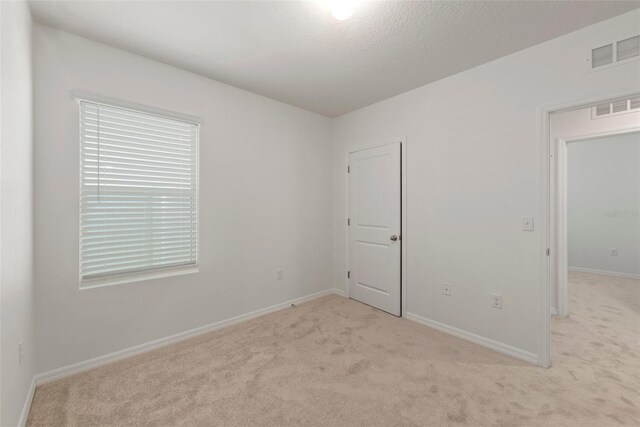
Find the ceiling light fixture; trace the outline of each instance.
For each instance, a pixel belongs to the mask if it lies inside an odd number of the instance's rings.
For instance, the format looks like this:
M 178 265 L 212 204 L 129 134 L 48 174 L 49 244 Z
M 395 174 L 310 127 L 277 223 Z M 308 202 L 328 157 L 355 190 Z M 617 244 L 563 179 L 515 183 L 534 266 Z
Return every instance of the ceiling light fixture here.
M 329 2 L 330 9 L 333 16 L 337 19 L 341 21 L 345 20 L 351 17 L 359 1 L 351 0 L 334 0 Z

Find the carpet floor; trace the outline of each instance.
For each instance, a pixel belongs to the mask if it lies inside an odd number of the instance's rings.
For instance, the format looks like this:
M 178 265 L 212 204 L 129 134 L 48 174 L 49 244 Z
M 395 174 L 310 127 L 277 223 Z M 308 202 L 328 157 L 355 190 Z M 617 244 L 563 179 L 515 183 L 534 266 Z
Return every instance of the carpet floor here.
M 241 426 L 263 425 L 346 426 L 443 426 L 447 425 L 494 426 L 593 426 L 640 425 L 640 281 L 581 273 L 570 273 L 570 317 L 552 319 L 552 369 L 538 368 L 404 319 L 394 317 L 354 301 L 333 295 L 38 387 L 28 419 L 28 426 L 205 426 L 218 425 Z

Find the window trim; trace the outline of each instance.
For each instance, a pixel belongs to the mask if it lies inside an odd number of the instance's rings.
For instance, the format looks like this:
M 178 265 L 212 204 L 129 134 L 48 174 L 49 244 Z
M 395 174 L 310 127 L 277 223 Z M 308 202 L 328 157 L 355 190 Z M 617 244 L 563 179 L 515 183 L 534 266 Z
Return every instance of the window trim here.
M 78 159 L 79 163 L 78 178 L 78 261 L 79 290 L 85 290 L 109 286 L 190 274 L 199 272 L 200 260 L 200 152 L 201 120 L 194 116 L 174 112 L 149 106 L 106 97 L 77 90 L 71 90 L 71 97 L 77 104 L 77 118 L 76 129 L 78 141 Z M 83 280 L 82 269 L 82 252 L 80 248 L 80 244 L 82 233 L 82 202 L 81 198 L 82 190 L 82 160 L 81 105 L 83 101 L 105 106 L 119 108 L 154 115 L 184 122 L 195 126 L 196 137 L 195 146 L 196 202 L 196 246 L 195 263 L 182 265 L 152 268 L 142 270 L 110 274 L 103 277 L 94 277 Z
M 151 269 L 132 273 L 113 274 L 107 277 L 102 278 L 80 279 L 80 290 L 85 290 L 123 284 L 163 278 L 190 274 L 199 272 L 199 265 L 196 261 L 196 265 L 189 265 L 160 268 Z
M 71 98 L 77 102 L 84 101 L 102 105 L 120 108 L 156 115 L 163 116 L 170 119 L 186 122 L 195 125 L 199 128 L 202 120 L 195 116 L 175 112 L 150 106 L 113 98 L 107 97 L 78 90 L 71 90 Z

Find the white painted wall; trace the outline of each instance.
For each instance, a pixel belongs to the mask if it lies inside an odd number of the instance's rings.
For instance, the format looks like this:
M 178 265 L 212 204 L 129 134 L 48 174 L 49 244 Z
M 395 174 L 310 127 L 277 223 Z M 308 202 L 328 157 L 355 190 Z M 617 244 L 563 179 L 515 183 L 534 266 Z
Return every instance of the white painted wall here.
M 567 154 L 568 176 L 567 184 L 568 268 L 594 270 L 640 277 L 640 131 L 626 134 L 606 136 L 568 144 Z M 619 251 L 616 257 L 611 254 L 612 247 Z
M 553 156 L 557 155 L 557 139 L 569 140 L 584 138 L 602 134 L 632 129 L 640 127 L 640 112 L 635 112 L 592 119 L 591 107 L 587 107 L 574 110 L 558 112 L 551 114 L 549 128 Z M 551 257 L 550 267 L 551 299 L 550 303 L 553 310 L 557 310 L 558 293 L 557 278 L 557 266 L 555 257 Z M 555 242 L 557 238 L 557 228 L 551 228 L 551 242 Z M 556 182 L 556 169 L 551 167 L 552 182 Z M 557 196 L 552 184 L 550 197 L 554 200 Z M 552 245 L 552 253 L 559 251 Z M 556 215 L 554 209 L 551 215 Z M 636 93 L 640 88 L 636 88 Z
M 32 97 L 31 16 L 26 2 L 0 2 L 1 53 L 0 88 L 1 95 L 0 116 L 0 209 L 1 213 L 0 230 L 0 317 L 1 337 L 0 370 L 1 386 L 0 425 L 9 426 L 17 424 L 24 406 L 35 369 L 34 283 L 33 276 L 33 236 L 32 229 L 33 207 L 33 141 L 32 118 L 33 114 Z M 24 358 L 19 365 L 18 346 L 21 339 L 24 343 Z
M 541 108 L 609 93 L 632 92 L 640 90 L 640 67 L 638 62 L 593 73 L 585 73 L 585 53 L 589 47 L 639 31 L 640 11 L 632 12 L 516 53 L 340 117 L 334 123 L 334 285 L 343 290 L 346 284 L 345 229 L 345 153 L 350 147 L 407 136 L 407 254 L 407 312 L 516 348 L 523 355 L 537 355 L 541 339 L 539 329 L 541 308 L 540 231 L 524 232 L 520 230 L 522 216 L 535 216 L 535 223 L 539 226 L 541 211 Z M 502 294 L 504 307 L 501 311 L 491 307 L 491 296 L 494 292 Z M 451 297 L 442 296 L 442 282 L 451 283 Z
M 42 372 L 95 357 L 331 288 L 331 181 L 331 151 L 329 119 L 129 53 L 37 24 L 34 29 L 35 91 L 35 228 L 38 342 L 37 370 Z M 200 166 L 200 273 L 80 291 L 78 287 L 78 241 L 79 159 L 77 106 L 69 95 L 73 89 L 201 117 Z M 276 269 L 284 268 L 284 280 L 276 281 Z

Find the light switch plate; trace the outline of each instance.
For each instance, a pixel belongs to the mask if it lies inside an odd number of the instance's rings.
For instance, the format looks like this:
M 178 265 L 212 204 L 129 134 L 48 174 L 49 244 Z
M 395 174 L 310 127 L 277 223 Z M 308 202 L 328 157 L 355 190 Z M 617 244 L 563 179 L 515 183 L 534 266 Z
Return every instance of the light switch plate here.
M 503 309 L 502 296 L 503 295 L 495 293 L 493 294 L 492 295 L 492 307 L 498 309 Z
M 522 231 L 534 231 L 534 224 L 533 217 L 527 217 L 529 216 L 525 217 L 522 217 Z

